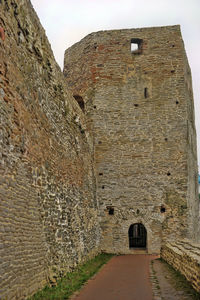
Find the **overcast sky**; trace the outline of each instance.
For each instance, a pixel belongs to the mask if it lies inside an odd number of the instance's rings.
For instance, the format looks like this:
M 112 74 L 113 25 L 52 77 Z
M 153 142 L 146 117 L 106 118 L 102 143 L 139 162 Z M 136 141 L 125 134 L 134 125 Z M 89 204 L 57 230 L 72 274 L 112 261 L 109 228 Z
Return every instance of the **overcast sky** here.
M 198 138 L 198 148 L 199 166 L 200 164 L 200 84 L 200 5 L 200 0 L 109 0 L 31 0 L 36 11 L 45 30 L 52 47 L 55 57 L 59 65 L 63 68 L 64 51 L 73 44 L 88 34 L 92 32 L 100 30 L 134 28 L 180 24 L 183 38 L 190 65 L 192 71 L 195 109 L 197 134 Z

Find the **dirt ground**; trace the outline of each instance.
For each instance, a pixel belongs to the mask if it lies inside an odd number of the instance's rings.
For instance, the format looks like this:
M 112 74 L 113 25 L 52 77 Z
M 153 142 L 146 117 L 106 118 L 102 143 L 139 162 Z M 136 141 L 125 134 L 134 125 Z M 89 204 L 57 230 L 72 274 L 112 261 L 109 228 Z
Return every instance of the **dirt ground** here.
M 157 259 L 152 261 L 151 260 L 150 269 L 150 275 L 154 297 L 152 298 L 155 300 L 187 300 L 200 299 L 200 295 L 198 295 L 188 283 L 183 276 L 180 275 L 171 268 L 168 264 L 163 261 Z

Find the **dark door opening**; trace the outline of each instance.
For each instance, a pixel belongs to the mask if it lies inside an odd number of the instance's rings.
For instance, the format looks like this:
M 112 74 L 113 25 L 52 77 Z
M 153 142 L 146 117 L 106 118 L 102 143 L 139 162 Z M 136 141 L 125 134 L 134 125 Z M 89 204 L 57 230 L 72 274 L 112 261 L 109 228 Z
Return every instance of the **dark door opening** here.
M 146 245 L 147 233 L 146 229 L 143 224 L 139 223 L 135 223 L 137 224 L 132 224 L 129 229 L 128 233 L 129 237 L 129 248 L 146 248 Z

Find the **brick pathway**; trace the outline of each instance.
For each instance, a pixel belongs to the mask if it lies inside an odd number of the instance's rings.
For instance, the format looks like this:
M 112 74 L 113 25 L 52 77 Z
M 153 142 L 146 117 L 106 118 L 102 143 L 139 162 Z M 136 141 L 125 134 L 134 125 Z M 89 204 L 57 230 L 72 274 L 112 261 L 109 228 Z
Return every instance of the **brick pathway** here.
M 80 293 L 72 298 L 74 300 L 152 300 L 153 298 L 151 285 L 149 275 L 149 266 L 150 260 L 156 258 L 156 256 L 150 255 L 123 255 L 114 257 L 103 267 L 99 273 L 90 280 L 88 282 L 83 288 Z

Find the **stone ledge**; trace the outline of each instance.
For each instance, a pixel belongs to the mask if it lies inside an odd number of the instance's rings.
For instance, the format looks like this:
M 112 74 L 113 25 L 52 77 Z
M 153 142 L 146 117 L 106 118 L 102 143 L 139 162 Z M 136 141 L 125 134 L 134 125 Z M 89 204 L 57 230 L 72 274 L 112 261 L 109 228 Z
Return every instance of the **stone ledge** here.
M 196 244 L 193 243 L 188 240 L 179 240 L 181 241 L 173 242 L 169 242 L 162 246 L 161 251 L 161 256 L 165 261 L 171 265 L 182 274 L 186 277 L 186 278 L 192 285 L 194 289 L 198 292 L 200 292 L 200 245 Z

